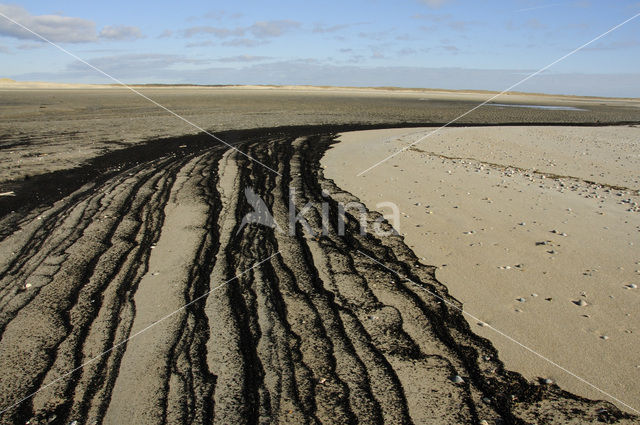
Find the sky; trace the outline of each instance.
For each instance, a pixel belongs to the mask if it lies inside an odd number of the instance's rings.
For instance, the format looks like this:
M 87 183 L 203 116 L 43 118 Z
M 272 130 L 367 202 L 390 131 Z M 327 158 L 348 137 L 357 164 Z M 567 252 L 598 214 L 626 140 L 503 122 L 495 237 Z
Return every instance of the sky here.
M 255 84 L 300 84 L 354 86 L 389 86 L 502 91 L 640 12 L 639 0 L 405 0 L 253 1 L 175 2 L 119 1 L 101 2 L 68 0 L 64 2 L 34 0 L 17 3 L 0 3 L 0 13 L 18 22 L 112 76 L 127 83 Z M 513 89 L 519 91 L 640 98 L 640 16 Z M 22 81 L 109 83 L 113 81 L 0 16 L 0 76 Z

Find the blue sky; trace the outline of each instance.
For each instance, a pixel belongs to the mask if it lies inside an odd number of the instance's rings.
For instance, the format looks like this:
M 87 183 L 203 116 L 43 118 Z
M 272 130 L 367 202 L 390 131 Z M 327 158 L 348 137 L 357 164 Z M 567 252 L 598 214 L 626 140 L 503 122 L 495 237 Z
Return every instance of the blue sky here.
M 291 1 L 181 2 L 106 2 L 66 1 L 58 4 L 35 0 L 0 4 L 0 12 L 30 28 L 127 83 L 261 84 L 303 84 L 369 86 L 388 86 L 502 90 L 639 12 L 640 1 L 614 1 L 578 0 L 567 1 L 519 0 L 504 1 L 478 0 L 373 0 L 305 2 Z M 640 97 L 640 22 L 638 18 L 523 85 L 516 90 L 557 93 Z M 106 83 L 110 81 L 46 43 L 40 41 L 0 16 L 0 76 L 23 80 Z

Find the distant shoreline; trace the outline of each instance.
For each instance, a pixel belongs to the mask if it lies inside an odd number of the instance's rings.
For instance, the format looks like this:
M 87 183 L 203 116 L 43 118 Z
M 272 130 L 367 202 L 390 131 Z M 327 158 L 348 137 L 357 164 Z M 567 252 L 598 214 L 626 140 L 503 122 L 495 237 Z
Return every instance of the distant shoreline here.
M 347 86 L 303 85 L 243 84 L 194 84 L 182 83 L 176 84 L 154 83 L 146 84 L 126 84 L 132 88 L 164 88 L 169 89 L 173 88 L 190 89 L 234 89 L 279 90 L 307 90 L 330 91 L 334 90 L 359 92 L 366 91 L 384 91 L 400 93 L 438 93 L 461 94 L 480 94 L 495 95 L 500 93 L 499 91 L 468 89 L 454 89 L 380 86 Z M 62 83 L 35 81 L 18 81 L 7 78 L 0 78 L 0 90 L 5 89 L 103 89 L 126 88 L 119 84 L 98 84 Z M 577 95 L 510 91 L 502 94 L 502 96 L 538 96 L 547 98 L 566 99 L 576 100 L 580 99 L 589 100 L 640 100 L 636 97 L 583 96 Z

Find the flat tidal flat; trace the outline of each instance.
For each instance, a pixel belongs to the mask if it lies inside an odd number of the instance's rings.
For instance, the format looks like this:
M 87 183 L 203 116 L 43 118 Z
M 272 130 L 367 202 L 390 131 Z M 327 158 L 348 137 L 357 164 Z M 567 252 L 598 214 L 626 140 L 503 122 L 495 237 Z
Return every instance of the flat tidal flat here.
M 459 312 L 465 306 L 451 294 L 438 274 L 440 259 L 414 253 L 408 236 L 359 234 L 360 218 L 347 213 L 344 233 L 339 230 L 338 205 L 357 201 L 361 195 L 329 176 L 325 157 L 340 147 L 338 132 L 367 128 L 444 123 L 483 100 L 482 95 L 416 92 L 268 89 L 162 89 L 143 89 L 156 100 L 216 134 L 263 165 L 206 135 L 193 131 L 129 93 L 116 89 L 2 91 L 0 158 L 3 165 L 0 192 L 15 192 L 0 198 L 0 408 L 0 423 L 270 423 L 584 423 L 637 423 L 638 418 L 607 400 L 592 400 L 505 367 L 499 350 Z M 640 122 L 640 109 L 631 101 L 539 97 L 530 102 L 580 107 L 587 111 L 539 110 L 494 107 L 465 117 L 466 124 L 571 123 L 577 126 Z M 254 210 L 245 197 L 246 187 L 262 198 L 277 223 L 288 223 L 291 203 L 298 212 L 311 205 L 305 216 L 311 233 L 298 224 L 292 233 L 241 221 Z M 371 226 L 382 217 L 371 204 L 363 219 Z

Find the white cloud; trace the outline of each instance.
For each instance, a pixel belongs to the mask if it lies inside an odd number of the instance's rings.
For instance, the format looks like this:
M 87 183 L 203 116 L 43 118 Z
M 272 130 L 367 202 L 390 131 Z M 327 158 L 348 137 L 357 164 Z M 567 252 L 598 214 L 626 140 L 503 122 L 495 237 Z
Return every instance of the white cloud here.
M 204 40 L 204 41 L 188 43 L 184 46 L 188 48 L 201 47 L 206 47 L 213 46 L 214 44 L 214 42 L 210 40 Z
M 112 40 L 133 40 L 143 38 L 143 36 L 139 28 L 132 26 L 106 26 L 102 28 L 99 34 L 100 38 Z
M 267 60 L 272 58 L 271 57 L 265 56 L 258 56 L 248 55 L 240 55 L 228 57 L 224 57 L 216 59 L 216 62 L 233 62 L 237 63 L 256 62 Z
M 237 38 L 221 43 L 225 46 L 236 47 L 256 47 L 265 44 L 266 42 L 262 40 L 258 40 L 247 38 Z
M 300 23 L 295 21 L 287 20 L 276 20 L 274 21 L 263 21 L 257 22 L 248 28 L 254 36 L 258 38 L 277 37 L 290 30 L 295 29 L 300 27 Z
M 331 33 L 343 30 L 350 27 L 354 24 L 345 24 L 327 25 L 316 23 L 313 28 L 312 32 L 315 33 Z
M 452 0 L 418 0 L 422 3 L 432 8 L 438 8 L 444 4 L 451 1 Z
M 209 26 L 196 26 L 185 29 L 183 33 L 185 37 L 190 37 L 201 34 L 205 34 L 220 38 L 223 38 L 233 36 L 241 36 L 245 34 L 245 29 L 240 27 L 234 28 L 225 28 Z
M 0 4 L 0 12 L 10 18 L 53 42 L 61 42 L 78 43 L 95 41 L 97 39 L 95 23 L 89 20 L 74 17 L 70 17 L 59 15 L 31 15 L 27 10 L 20 6 L 12 5 Z M 2 17 L 0 20 L 0 36 L 3 36 L 26 40 L 42 40 L 35 35 Z

